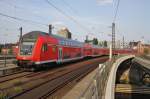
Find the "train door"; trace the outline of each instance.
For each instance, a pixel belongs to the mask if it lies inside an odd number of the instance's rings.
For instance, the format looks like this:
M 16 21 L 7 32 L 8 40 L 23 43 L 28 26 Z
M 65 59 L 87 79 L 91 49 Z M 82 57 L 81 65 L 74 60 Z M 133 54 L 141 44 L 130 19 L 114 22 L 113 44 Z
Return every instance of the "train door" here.
M 48 60 L 48 48 L 47 43 L 45 43 L 42 45 L 41 54 L 41 60 L 44 61 Z
M 62 48 L 59 48 L 58 53 L 58 62 L 62 62 L 62 56 L 63 52 L 62 54 Z

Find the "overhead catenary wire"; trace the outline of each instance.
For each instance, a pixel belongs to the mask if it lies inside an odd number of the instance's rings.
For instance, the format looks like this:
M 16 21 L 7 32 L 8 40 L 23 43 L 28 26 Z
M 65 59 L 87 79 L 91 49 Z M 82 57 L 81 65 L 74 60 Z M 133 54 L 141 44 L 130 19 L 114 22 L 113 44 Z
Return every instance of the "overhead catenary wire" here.
M 118 0 L 117 5 L 116 7 L 114 16 L 113 21 L 114 23 L 116 20 L 116 19 L 118 12 L 120 1 L 121 0 Z
M 115 27 L 115 23 L 118 12 L 120 1 L 121 0 L 117 0 L 116 3 L 117 1 L 116 10 L 115 8 L 114 15 L 112 25 L 112 49 L 115 50 L 116 46 L 116 38 Z M 115 2 L 116 1 L 114 1 L 114 2 Z
M 72 12 L 77 14 L 77 11 L 67 2 L 65 0 L 61 0 Z
M 25 22 L 29 22 L 42 25 L 44 26 L 48 26 L 48 25 L 43 23 L 31 20 L 29 20 L 21 18 L 8 15 L 0 12 L 0 16 L 6 17 L 9 18 L 20 21 Z
M 12 7 L 14 7 L 14 9 L 24 10 L 27 10 L 27 13 L 32 14 L 36 17 L 38 17 L 42 19 L 44 19 L 44 17 L 38 15 L 31 10 L 31 11 L 23 7 L 16 5 L 11 4 L 13 3 L 6 2 L 2 2 Z M 15 10 L 15 11 L 16 11 L 17 10 Z M 25 12 L 24 11 L 24 13 L 25 13 Z
M 10 30 L 17 30 L 17 28 L 10 28 L 6 27 L 8 28 L 4 27 L 1 26 L 0 29 L 3 30 L 7 31 Z
M 79 16 L 76 10 L 67 2 L 65 1 L 67 0 L 60 0 L 73 12 L 75 12 L 73 13 Z M 88 34 L 95 35 L 97 33 L 90 33 L 92 32 L 88 33 Z M 92 30 L 93 30 L 93 29 L 92 28 Z M 97 34 L 97 36 L 98 36 L 98 35 Z
M 91 34 L 93 34 L 89 32 L 91 31 L 86 27 L 81 24 L 75 19 L 71 16 L 70 16 L 67 14 L 62 10 L 56 6 L 51 2 L 49 0 L 45 0 L 50 6 L 54 8 L 59 12 L 71 20 L 75 23 L 83 30 Z

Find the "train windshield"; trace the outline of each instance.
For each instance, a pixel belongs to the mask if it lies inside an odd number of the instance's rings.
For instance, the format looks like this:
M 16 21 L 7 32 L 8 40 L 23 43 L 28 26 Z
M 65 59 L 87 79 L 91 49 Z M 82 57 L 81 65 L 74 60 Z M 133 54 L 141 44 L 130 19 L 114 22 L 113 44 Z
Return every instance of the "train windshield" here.
M 20 54 L 23 55 L 31 55 L 32 53 L 33 48 L 34 46 L 34 42 L 22 42 L 21 46 L 20 47 Z

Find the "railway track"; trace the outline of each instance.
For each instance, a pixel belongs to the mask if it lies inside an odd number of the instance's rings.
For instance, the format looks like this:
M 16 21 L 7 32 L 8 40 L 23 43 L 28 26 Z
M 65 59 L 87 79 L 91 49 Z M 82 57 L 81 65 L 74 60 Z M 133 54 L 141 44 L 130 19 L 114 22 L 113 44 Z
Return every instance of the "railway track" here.
M 16 71 L 14 71 L 14 72 L 3 75 L 0 75 L 0 78 L 2 78 L 14 75 L 24 72 L 25 71 L 20 69 Z
M 30 72 L 26 72 L 22 71 L 20 72 L 19 72 L 12 74 L 7 75 L 0 77 L 0 83 L 3 83 L 11 80 L 16 79 L 20 77 L 26 76 L 26 75 L 30 74 Z
M 8 91 L 18 86 L 18 82 L 19 84 L 20 82 L 19 87 L 21 83 L 21 87 L 22 86 L 27 83 L 33 81 L 35 81 L 41 77 L 49 75 L 55 72 L 49 72 L 51 71 L 48 72 L 42 71 L 40 72 L 24 72 L 18 75 L 12 75 L 12 76 L 7 78 L 1 79 L 2 81 L 0 83 L 0 87 L 1 91 L 5 92 L 4 91 L 10 92 Z
M 87 73 L 94 69 L 98 64 L 97 62 L 101 60 L 102 61 L 106 61 L 107 58 L 106 57 L 104 58 L 98 58 L 82 62 L 73 64 L 71 64 L 67 66 L 52 70 L 48 71 L 40 72 L 40 73 L 36 75 L 36 74 L 31 76 L 31 74 L 24 77 L 18 78 L 16 80 L 20 81 L 19 83 L 14 85 L 9 83 L 11 81 L 8 81 L 8 84 L 4 83 L 8 86 L 2 86 L 2 83 L 0 83 L 1 93 L 5 93 L 9 98 L 24 99 L 22 98 L 26 99 L 31 97 L 35 97 L 35 99 L 40 98 L 44 98 L 50 95 L 60 88 L 62 87 L 72 80 L 78 77 L 81 77 L 84 76 L 80 74 L 87 74 L 82 72 L 84 71 L 88 72 Z M 93 64 L 96 66 L 90 65 L 88 64 Z M 96 62 L 97 64 L 97 65 L 95 64 Z M 93 68 L 90 67 L 94 66 L 93 67 Z M 10 84 L 10 86 L 7 85 Z
M 94 64 L 90 66 L 94 66 L 92 68 L 90 68 L 89 67 L 85 69 L 82 69 L 82 70 L 78 71 L 78 73 L 77 74 L 72 74 L 72 76 L 70 78 L 68 77 L 66 81 L 63 82 L 58 85 L 52 89 L 51 89 L 43 95 L 38 97 L 40 97 L 40 99 L 45 99 L 48 98 L 54 93 L 58 90 L 62 88 L 66 85 L 72 81 L 76 79 L 76 80 L 78 80 L 84 77 L 84 76 L 86 76 L 86 75 L 97 67 L 97 64 Z M 60 78 L 59 78 L 60 79 Z M 60 80 L 61 81 L 61 80 Z M 47 86 L 48 86 L 48 85 Z
M 129 84 L 117 84 L 115 90 L 115 99 L 149 99 L 150 97 L 150 87 L 144 86 L 140 86 Z
M 116 90 L 115 88 L 116 92 L 121 93 L 130 93 L 128 94 L 135 93 L 139 94 L 137 93 L 142 94 L 150 94 L 150 87 L 144 86 L 139 86 L 128 84 L 117 84 L 116 86 Z
M 126 62 L 122 63 L 121 67 L 118 70 L 116 75 L 117 75 L 115 90 L 115 99 L 149 99 L 150 97 L 150 85 L 149 87 L 150 81 L 149 70 L 142 67 L 144 66 L 140 64 L 135 63 L 138 61 L 135 62 L 135 59 L 134 59 L 130 62 Z
M 89 66 L 89 68 L 87 65 L 87 64 L 89 65 L 89 62 L 87 62 L 86 65 L 85 65 L 84 64 L 84 68 L 80 66 L 77 68 L 72 69 L 74 68 L 71 69 L 73 70 L 68 70 L 60 73 L 60 74 L 55 77 L 53 75 L 53 78 L 51 78 L 45 82 L 39 85 L 38 85 L 31 90 L 29 90 L 22 94 L 18 96 L 19 95 L 15 96 L 15 99 L 19 99 L 22 98 L 26 99 L 32 97 L 35 99 L 40 98 L 45 98 L 53 93 L 57 90 L 62 87 L 71 80 L 76 79 L 74 78 L 80 75 L 81 75 L 81 71 L 84 71 L 82 70 L 87 71 L 92 65 L 94 68 L 93 64 Z M 88 69 L 85 69 L 85 66 L 87 66 L 88 68 Z

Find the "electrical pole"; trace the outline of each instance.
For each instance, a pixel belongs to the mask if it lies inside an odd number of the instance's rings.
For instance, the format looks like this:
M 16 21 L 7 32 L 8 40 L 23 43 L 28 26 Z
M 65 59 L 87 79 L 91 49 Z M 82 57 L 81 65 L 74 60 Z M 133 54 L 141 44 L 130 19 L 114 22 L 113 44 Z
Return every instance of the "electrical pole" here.
M 20 32 L 20 36 L 19 41 L 20 43 L 22 39 L 22 27 L 19 28 Z
M 112 26 L 112 50 L 115 50 L 115 23 L 113 21 Z
M 110 44 L 109 47 L 109 61 L 113 60 L 112 59 L 112 44 Z
M 6 45 L 7 47 L 6 43 L 7 43 L 5 39 L 4 47 L 5 51 L 4 49 L 4 67 L 6 67 L 6 62 L 7 56 L 6 55 L 8 51 Z M 4 35 L 7 36 L 7 34 Z M 4 73 L 5 75 L 5 72 Z
M 86 35 L 86 38 L 85 43 L 88 43 L 88 35 Z
M 124 35 L 123 38 L 123 42 L 122 40 L 123 46 L 123 50 L 125 45 L 123 44 L 125 44 Z
M 49 28 L 49 35 L 53 34 L 52 33 L 52 25 L 50 23 Z
M 4 47 L 5 51 L 4 52 L 4 67 L 6 67 L 6 55 L 7 51 L 6 47 L 6 43 L 5 41 Z
M 86 40 L 88 40 L 88 35 L 86 35 Z

